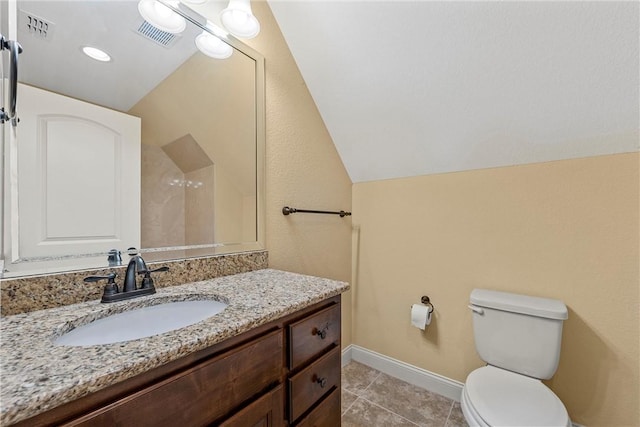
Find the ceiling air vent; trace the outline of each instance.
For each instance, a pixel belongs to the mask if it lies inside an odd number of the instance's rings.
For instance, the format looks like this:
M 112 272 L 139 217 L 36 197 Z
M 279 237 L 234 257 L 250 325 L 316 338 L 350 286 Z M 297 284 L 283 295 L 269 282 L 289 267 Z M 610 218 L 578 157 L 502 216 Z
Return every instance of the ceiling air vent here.
M 19 26 L 20 30 L 40 39 L 47 40 L 51 39 L 55 25 L 54 23 L 23 10 L 19 10 Z
M 153 41 L 158 44 L 167 48 L 171 47 L 178 37 L 174 34 L 163 31 L 155 27 L 145 20 L 144 20 L 137 29 L 137 33 L 148 39 Z

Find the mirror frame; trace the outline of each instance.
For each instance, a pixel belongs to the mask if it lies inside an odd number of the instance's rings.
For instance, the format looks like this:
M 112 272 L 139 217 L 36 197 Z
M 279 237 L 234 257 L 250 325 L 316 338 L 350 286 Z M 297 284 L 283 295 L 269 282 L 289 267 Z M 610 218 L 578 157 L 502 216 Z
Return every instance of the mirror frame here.
M 230 35 L 222 36 L 207 28 L 206 18 L 182 3 L 175 7 L 163 0 L 158 0 L 193 24 L 221 39 L 239 53 L 254 59 L 255 67 L 256 173 L 256 241 L 237 243 L 215 243 L 204 245 L 190 245 L 177 247 L 147 248 L 139 249 L 149 262 L 171 261 L 184 259 L 208 257 L 219 255 L 266 250 L 265 161 L 266 127 L 265 64 L 264 56 L 238 39 Z M 106 254 L 85 254 L 46 258 L 30 259 L 23 259 L 19 256 L 17 212 L 17 180 L 9 177 L 17 171 L 12 167 L 16 150 L 9 147 L 10 141 L 6 134 L 13 131 L 9 123 L 4 123 L 0 144 L 0 194 L 3 204 L 0 214 L 0 226 L 2 230 L 0 241 L 0 278 L 16 278 L 93 269 L 111 268 L 107 262 Z M 17 32 L 17 0 L 2 1 L 0 12 L 2 27 L 8 29 L 8 37 L 15 40 Z M 121 248 L 122 253 L 126 255 L 126 248 Z M 19 115 L 19 98 L 17 110 Z M 7 104 L 4 98 L 2 105 Z

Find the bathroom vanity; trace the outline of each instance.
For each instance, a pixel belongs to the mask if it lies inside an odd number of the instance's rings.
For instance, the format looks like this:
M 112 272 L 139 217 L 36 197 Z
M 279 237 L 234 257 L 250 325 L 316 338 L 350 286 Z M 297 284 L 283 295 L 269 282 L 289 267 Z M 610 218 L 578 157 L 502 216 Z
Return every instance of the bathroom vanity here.
M 2 404 L 2 425 L 145 425 L 159 426 L 220 425 L 225 426 L 340 425 L 340 293 L 348 289 L 347 283 L 267 269 L 162 289 L 154 296 L 113 304 L 85 303 L 2 318 L 3 345 L 1 350 L 3 371 Z M 74 347 L 54 346 L 52 340 L 73 327 L 114 312 L 131 309 L 133 304 L 149 304 L 155 297 L 158 301 L 213 298 L 229 304 L 224 311 L 202 322 L 171 332 L 137 340 L 98 346 Z

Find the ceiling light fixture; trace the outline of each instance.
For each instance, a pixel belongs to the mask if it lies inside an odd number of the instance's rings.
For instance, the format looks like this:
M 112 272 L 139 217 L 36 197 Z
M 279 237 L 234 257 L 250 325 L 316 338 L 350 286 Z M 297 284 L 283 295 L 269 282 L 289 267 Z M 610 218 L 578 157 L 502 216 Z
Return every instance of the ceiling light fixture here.
M 94 47 L 88 46 L 84 46 L 82 49 L 83 53 L 95 60 L 102 62 L 107 62 L 111 61 L 111 56 L 103 50 Z
M 186 20 L 168 7 L 156 0 L 141 0 L 138 4 L 138 10 L 139 12 L 145 20 L 155 27 L 163 31 L 174 34 L 180 33 L 186 29 Z
M 195 42 L 196 46 L 203 54 L 216 59 L 225 59 L 231 56 L 233 48 L 215 36 L 204 30 L 201 34 L 196 37 Z
M 257 36 L 260 30 L 260 25 L 257 19 L 253 14 L 251 9 L 250 0 L 230 0 L 227 8 L 220 13 L 220 19 L 224 27 L 232 34 L 237 37 L 249 39 Z

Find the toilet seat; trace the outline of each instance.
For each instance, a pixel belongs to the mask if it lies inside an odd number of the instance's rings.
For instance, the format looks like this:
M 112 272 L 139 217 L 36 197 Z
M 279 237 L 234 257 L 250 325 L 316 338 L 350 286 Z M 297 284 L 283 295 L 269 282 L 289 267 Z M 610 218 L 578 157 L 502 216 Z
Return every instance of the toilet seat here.
M 461 409 L 463 413 L 465 419 L 470 427 L 490 427 L 482 418 L 477 412 L 473 406 L 470 402 L 467 394 L 466 387 L 463 387 L 461 398 Z
M 554 426 L 561 427 L 572 426 L 568 414 L 560 399 L 547 387 L 539 380 L 491 366 L 485 366 L 474 371 L 468 376 L 464 387 L 461 405 L 465 416 L 470 425 L 491 426 Z

